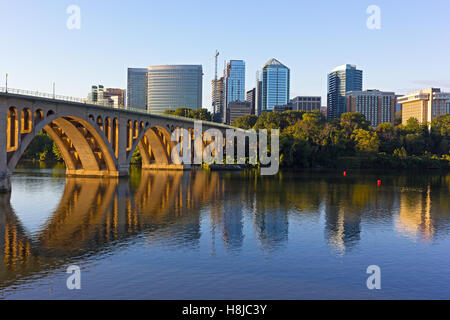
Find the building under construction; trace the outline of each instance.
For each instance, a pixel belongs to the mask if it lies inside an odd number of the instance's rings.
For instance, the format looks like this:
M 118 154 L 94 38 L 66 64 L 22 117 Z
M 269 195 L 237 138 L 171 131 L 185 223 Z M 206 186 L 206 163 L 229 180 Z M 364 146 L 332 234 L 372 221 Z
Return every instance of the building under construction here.
M 219 78 L 221 79 L 216 80 L 212 80 L 212 101 L 214 117 L 215 117 L 214 121 L 219 122 L 224 122 L 224 106 L 225 94 L 224 77 Z

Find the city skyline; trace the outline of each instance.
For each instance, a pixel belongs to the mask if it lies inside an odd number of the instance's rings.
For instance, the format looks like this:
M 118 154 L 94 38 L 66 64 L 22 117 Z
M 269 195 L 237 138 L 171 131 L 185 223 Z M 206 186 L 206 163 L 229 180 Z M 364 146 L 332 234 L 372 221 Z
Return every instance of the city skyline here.
M 270 21 L 258 21 L 260 31 L 256 35 L 252 30 L 258 15 L 267 11 L 270 3 L 264 2 L 249 12 L 250 4 L 242 4 L 236 12 L 237 17 L 244 15 L 249 18 L 235 26 L 230 31 L 209 23 L 201 18 L 214 12 L 220 12 L 218 5 L 209 3 L 185 4 L 179 1 L 170 12 L 180 19 L 180 26 L 186 19 L 185 12 L 198 18 L 198 22 L 187 25 L 183 33 L 164 20 L 169 12 L 167 3 L 137 4 L 125 7 L 119 4 L 111 4 L 107 15 L 99 9 L 101 5 L 81 1 L 77 4 L 81 10 L 81 30 L 68 30 L 66 26 L 68 1 L 55 4 L 36 4 L 30 1 L 6 4 L 0 15 L 0 24 L 6 29 L 14 29 L 14 35 L 6 33 L 3 40 L 9 47 L 0 53 L 0 59 L 8 63 L 0 65 L 1 74 L 9 73 L 9 86 L 47 92 L 52 91 L 52 83 L 56 81 L 56 90 L 58 94 L 83 97 L 88 92 L 92 83 L 101 83 L 108 87 L 126 88 L 128 67 L 147 67 L 151 65 L 188 64 L 201 64 L 204 70 L 203 93 L 203 106 L 211 110 L 211 92 L 210 81 L 214 79 L 214 61 L 211 56 L 217 48 L 220 52 L 219 67 L 225 60 L 240 59 L 246 61 L 246 92 L 255 86 L 256 71 L 272 56 L 281 61 L 291 69 L 291 98 L 300 95 L 318 95 L 326 102 L 327 74 L 334 66 L 350 63 L 358 65 L 365 72 L 364 89 L 376 89 L 404 94 L 428 87 L 438 87 L 445 91 L 450 90 L 450 77 L 442 71 L 450 69 L 450 62 L 444 58 L 450 47 L 445 31 L 450 26 L 450 22 L 444 18 L 449 6 L 448 1 L 433 1 L 428 4 L 397 2 L 378 1 L 382 14 L 382 25 L 380 30 L 369 30 L 366 26 L 368 2 L 350 1 L 346 6 L 332 3 L 325 7 L 314 4 L 301 4 L 280 2 L 279 9 L 285 8 L 287 17 L 301 11 L 310 13 L 301 20 L 295 19 L 295 23 L 288 18 L 281 27 Z M 159 43 L 157 48 L 146 42 L 139 42 L 140 24 L 128 23 L 127 13 L 132 12 L 139 17 L 150 9 L 161 13 L 157 19 L 142 20 L 142 31 L 150 38 Z M 424 37 L 436 41 L 433 50 L 422 48 L 402 53 L 403 43 L 412 42 Z M 103 44 L 121 35 L 120 45 L 111 49 Z M 338 14 L 343 22 L 333 28 L 320 21 L 337 19 Z M 410 67 L 419 61 L 427 61 L 427 67 L 419 69 Z M 261 42 L 263 36 L 277 35 L 269 44 Z M 349 41 L 342 41 L 335 36 L 344 33 Z M 413 23 L 419 16 L 426 22 L 421 25 Z M 214 41 L 198 41 L 208 38 L 214 32 Z M 98 42 L 96 37 L 101 32 L 104 41 Z M 289 43 L 291 49 L 287 50 L 280 43 Z M 235 36 L 231 40 L 226 33 L 231 31 Z M 433 16 L 426 14 L 431 5 Z M 234 32 L 237 27 L 243 30 L 242 34 Z M 184 46 L 190 49 L 176 50 Z M 25 41 L 15 41 L 16 37 Z M 20 13 L 21 19 L 16 18 Z

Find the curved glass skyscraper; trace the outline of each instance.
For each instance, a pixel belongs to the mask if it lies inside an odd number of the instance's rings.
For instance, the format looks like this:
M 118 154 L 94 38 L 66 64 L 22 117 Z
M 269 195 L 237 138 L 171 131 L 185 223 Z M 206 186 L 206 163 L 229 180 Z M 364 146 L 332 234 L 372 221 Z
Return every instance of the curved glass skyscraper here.
M 163 113 L 166 109 L 175 110 L 178 108 L 185 107 L 193 109 L 197 109 L 202 107 L 202 80 L 203 74 L 201 65 L 165 65 L 161 66 L 152 66 L 148 67 L 148 110 L 157 113 Z

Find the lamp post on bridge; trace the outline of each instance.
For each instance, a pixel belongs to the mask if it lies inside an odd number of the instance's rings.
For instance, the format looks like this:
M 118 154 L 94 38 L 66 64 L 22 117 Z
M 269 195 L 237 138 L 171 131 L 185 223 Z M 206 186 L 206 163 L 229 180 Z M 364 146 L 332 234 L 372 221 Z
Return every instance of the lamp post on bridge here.
M 53 98 L 54 100 L 56 96 L 55 95 L 55 82 L 53 82 Z
M 6 93 L 8 93 L 8 73 L 6 73 L 6 85 L 5 83 L 6 87 Z

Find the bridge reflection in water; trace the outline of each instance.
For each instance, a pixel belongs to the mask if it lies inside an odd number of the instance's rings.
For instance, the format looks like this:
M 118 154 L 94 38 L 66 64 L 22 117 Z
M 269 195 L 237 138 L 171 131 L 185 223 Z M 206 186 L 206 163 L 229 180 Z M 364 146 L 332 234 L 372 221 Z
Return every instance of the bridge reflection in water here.
M 18 279 L 27 279 L 35 274 L 63 267 L 75 260 L 102 254 L 142 236 L 152 245 L 162 244 L 169 247 L 188 248 L 198 248 L 203 234 L 207 233 L 213 253 L 217 243 L 221 243 L 226 250 L 240 252 L 251 241 L 250 247 L 268 253 L 288 247 L 288 237 L 296 243 L 309 240 L 307 230 L 299 229 L 302 225 L 323 230 L 325 244 L 340 254 L 350 251 L 362 241 L 363 225 L 381 229 L 391 226 L 396 233 L 416 240 L 431 241 L 440 234 L 447 236 L 450 223 L 450 205 L 448 201 L 450 186 L 450 177 L 438 176 L 417 181 L 395 176 L 386 178 L 383 189 L 378 188 L 371 176 L 360 176 L 343 180 L 336 175 L 286 174 L 275 177 L 263 177 L 247 172 L 235 173 L 163 171 L 143 171 L 124 179 L 66 177 L 64 191 L 58 206 L 37 231 L 30 234 L 12 208 L 9 195 L 0 195 L 0 288 L 10 285 Z M 204 218 L 209 219 L 202 224 Z
M 9 195 L 0 195 L 0 281 L 5 280 L 9 273 L 38 272 L 41 266 L 51 267 L 55 262 L 57 268 L 65 259 L 101 250 L 109 243 L 120 242 L 145 230 L 156 232 L 162 228 L 169 228 L 171 232 L 158 232 L 171 240 L 176 242 L 177 234 L 183 235 L 179 239 L 184 246 L 197 243 L 200 236 L 200 205 L 214 201 L 219 188 L 217 175 L 198 171 L 189 173 L 165 171 L 143 171 L 140 179 L 116 179 L 84 178 L 67 177 L 64 192 L 57 208 L 39 232 L 33 235 L 28 234 L 10 204 Z

